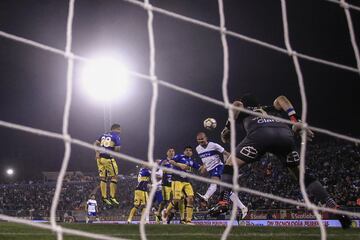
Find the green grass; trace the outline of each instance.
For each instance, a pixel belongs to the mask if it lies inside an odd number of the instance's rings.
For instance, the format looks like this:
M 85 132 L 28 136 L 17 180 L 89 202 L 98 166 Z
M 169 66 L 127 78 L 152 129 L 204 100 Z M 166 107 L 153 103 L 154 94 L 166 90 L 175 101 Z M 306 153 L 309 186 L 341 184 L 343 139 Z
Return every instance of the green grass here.
M 271 240 L 301 240 L 320 239 L 320 233 L 318 228 L 291 228 L 269 227 L 243 227 L 234 227 L 228 239 Z M 153 240 L 181 240 L 185 239 L 198 240 L 205 240 L 220 239 L 221 235 L 225 228 L 224 227 L 206 226 L 167 225 L 147 225 L 146 228 L 148 239 Z M 63 227 L 68 228 L 116 237 L 120 237 L 130 239 L 140 239 L 139 226 L 135 225 L 103 224 L 81 224 L 76 223 L 72 224 L 62 224 Z M 22 239 L 29 240 L 43 240 L 56 239 L 56 235 L 50 231 L 12 223 L 0 222 L 0 240 L 18 240 Z M 354 229 L 344 230 L 337 228 L 329 228 L 327 231 L 328 235 L 328 239 L 355 240 L 360 239 L 360 228 Z M 89 239 L 71 235 L 65 235 L 64 240 Z

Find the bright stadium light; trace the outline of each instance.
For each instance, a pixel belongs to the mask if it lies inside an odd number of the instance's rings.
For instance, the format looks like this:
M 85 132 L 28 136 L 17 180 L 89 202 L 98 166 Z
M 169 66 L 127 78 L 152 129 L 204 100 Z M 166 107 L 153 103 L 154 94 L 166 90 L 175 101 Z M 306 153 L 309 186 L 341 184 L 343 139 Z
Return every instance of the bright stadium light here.
M 130 85 L 127 72 L 125 66 L 120 62 L 110 58 L 99 58 L 91 61 L 87 63 L 83 70 L 82 77 L 82 88 L 92 97 L 97 101 L 106 102 L 110 102 L 118 98 L 122 98 L 128 95 L 130 90 L 129 85 Z
M 14 174 L 14 170 L 12 168 L 8 168 L 6 171 L 6 173 L 8 176 L 12 176 Z

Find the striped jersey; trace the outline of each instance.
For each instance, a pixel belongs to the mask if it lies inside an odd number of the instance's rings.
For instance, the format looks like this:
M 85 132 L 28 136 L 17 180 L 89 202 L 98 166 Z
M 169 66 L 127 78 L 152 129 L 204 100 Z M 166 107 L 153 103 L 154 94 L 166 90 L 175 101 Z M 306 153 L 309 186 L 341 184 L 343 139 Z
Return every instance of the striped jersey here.
M 113 149 L 117 146 L 121 146 L 121 142 L 119 133 L 112 131 L 105 133 L 98 138 L 99 143 L 100 141 L 100 146 L 108 150 L 115 150 Z M 104 152 L 100 152 L 100 157 L 105 158 L 112 158 L 110 154 Z
M 164 169 L 163 171 L 162 178 L 162 184 L 163 186 L 167 186 L 171 187 L 172 177 L 172 173 L 168 172 Z M 167 168 L 172 168 L 172 165 L 170 164 L 168 159 L 166 158 L 160 161 L 159 165 Z
M 89 199 L 87 202 L 87 211 L 91 213 L 97 212 L 96 211 L 97 201 L 92 199 Z
M 201 159 L 207 171 L 209 171 L 213 169 L 219 165 L 223 165 L 221 158 L 221 154 L 223 153 L 225 149 L 223 147 L 216 143 L 212 142 L 208 142 L 207 146 L 205 147 L 204 147 L 200 145 L 197 146 L 196 149 L 198 155 Z
M 138 178 L 138 185 L 136 186 L 136 190 L 148 191 L 148 184 L 150 183 L 151 177 L 151 171 L 149 169 L 145 168 L 141 168 L 139 171 Z
M 172 159 L 178 163 L 186 165 L 190 167 L 191 168 L 198 170 L 200 169 L 200 165 L 194 161 L 191 157 L 188 157 L 182 154 L 177 154 L 179 155 L 174 155 L 176 156 Z M 189 178 L 183 175 L 173 174 L 173 176 L 172 180 L 175 181 L 185 182 L 189 182 Z M 181 168 L 174 166 L 171 167 L 174 169 L 183 172 L 191 172 L 188 170 L 182 170 Z

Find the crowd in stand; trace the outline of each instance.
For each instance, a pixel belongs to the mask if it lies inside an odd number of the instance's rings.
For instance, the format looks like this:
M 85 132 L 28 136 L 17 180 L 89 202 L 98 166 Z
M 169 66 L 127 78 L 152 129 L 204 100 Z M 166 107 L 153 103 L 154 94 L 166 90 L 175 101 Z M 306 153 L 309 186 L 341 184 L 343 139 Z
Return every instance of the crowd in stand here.
M 351 207 L 360 207 L 357 202 L 360 197 L 359 191 L 360 187 L 360 148 L 354 144 L 334 141 L 308 145 L 306 163 L 308 170 L 317 177 L 335 199 L 339 205 Z M 8 213 L 12 211 L 11 215 L 24 216 L 31 215 L 35 217 L 39 216 L 48 215 L 55 189 L 55 182 L 29 182 L 23 183 L 0 184 L 0 213 Z M 260 161 L 250 165 L 240 171 L 239 182 L 241 186 L 297 200 L 302 199 L 297 182 L 292 179 L 287 173 L 287 169 L 282 164 L 280 160 L 274 159 L 273 155 L 268 154 Z M 105 215 L 107 207 L 101 204 L 97 177 L 74 175 L 74 179 L 69 175 L 64 182 L 57 210 L 63 211 L 82 210 L 86 201 L 91 193 L 96 193 L 100 207 Z M 131 207 L 133 200 L 133 192 L 137 182 L 136 173 L 126 176 L 121 176 L 118 183 L 118 199 L 120 204 L 116 214 L 126 215 Z M 297 208 L 294 206 L 244 193 L 239 193 L 240 199 L 251 209 L 266 209 Z M 208 184 L 198 182 L 193 182 L 194 190 L 205 194 Z M 212 199 L 213 203 L 217 200 L 216 194 Z M 201 210 L 200 203 L 197 208 Z
M 11 184 L 0 184 L 0 212 L 19 216 L 26 216 L 30 215 L 36 217 L 48 215 L 51 205 L 55 190 L 55 182 L 37 182 L 35 183 L 32 182 L 28 183 L 23 183 L 19 184 L 15 183 Z M 74 182 L 70 183 L 64 182 L 61 193 L 58 205 L 58 210 L 63 211 L 72 210 L 76 210 L 80 208 L 82 202 L 86 201 L 90 192 L 96 187 L 96 182 L 83 182 L 80 184 Z

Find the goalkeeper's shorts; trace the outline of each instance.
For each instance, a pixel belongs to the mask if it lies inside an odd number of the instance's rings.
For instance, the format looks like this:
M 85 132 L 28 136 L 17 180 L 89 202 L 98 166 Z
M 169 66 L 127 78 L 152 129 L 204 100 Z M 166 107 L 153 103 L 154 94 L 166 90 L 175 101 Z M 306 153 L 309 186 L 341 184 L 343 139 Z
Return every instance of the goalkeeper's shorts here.
M 114 158 L 110 159 L 104 158 L 98 158 L 97 160 L 97 164 L 100 178 L 101 177 L 113 177 L 118 175 L 118 167 L 116 162 Z

